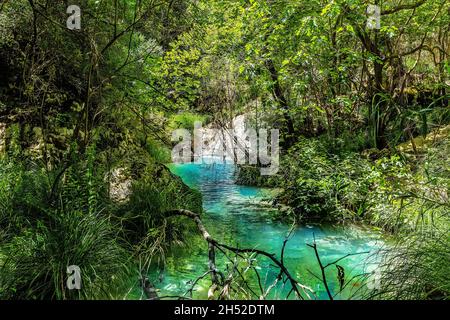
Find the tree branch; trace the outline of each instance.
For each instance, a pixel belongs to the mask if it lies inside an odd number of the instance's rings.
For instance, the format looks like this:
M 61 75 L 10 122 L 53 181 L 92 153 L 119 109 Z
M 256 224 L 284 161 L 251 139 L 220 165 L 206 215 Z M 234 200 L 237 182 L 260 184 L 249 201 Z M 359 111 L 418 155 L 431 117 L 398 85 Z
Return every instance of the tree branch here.
M 383 10 L 382 9 L 381 15 L 388 15 L 393 14 L 400 11 L 405 10 L 412 10 L 417 8 L 421 6 L 426 3 L 426 0 L 423 0 L 419 1 L 417 3 L 411 4 L 400 5 L 391 9 Z
M 192 219 L 195 223 L 205 241 L 207 241 L 209 249 L 209 267 L 212 272 L 212 280 L 213 284 L 209 290 L 216 290 L 218 285 L 220 284 L 216 276 L 214 277 L 218 272 L 215 265 L 215 257 L 214 248 L 225 249 L 237 254 L 246 253 L 253 253 L 267 257 L 276 265 L 287 278 L 298 298 L 304 299 L 304 297 L 298 288 L 301 288 L 308 298 L 308 291 L 312 293 L 315 292 L 310 288 L 301 284 L 293 277 L 283 263 L 275 257 L 275 254 L 268 253 L 262 250 L 247 248 L 238 248 L 220 243 L 211 237 L 202 222 L 199 215 L 188 210 L 178 209 L 180 210 L 173 210 L 166 212 L 166 216 L 184 216 Z M 208 296 L 210 299 L 212 295 L 209 292 Z

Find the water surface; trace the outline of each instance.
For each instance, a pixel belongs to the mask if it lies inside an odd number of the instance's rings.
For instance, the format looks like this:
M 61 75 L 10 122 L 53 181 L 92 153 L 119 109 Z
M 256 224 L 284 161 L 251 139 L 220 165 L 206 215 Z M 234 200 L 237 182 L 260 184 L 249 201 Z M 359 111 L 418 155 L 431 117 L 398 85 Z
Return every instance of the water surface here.
M 275 254 L 279 257 L 283 242 L 292 227 L 288 224 L 272 220 L 274 209 L 268 200 L 274 191 L 255 187 L 241 186 L 234 184 L 234 166 L 227 164 L 183 164 L 170 166 L 171 171 L 181 177 L 186 184 L 202 192 L 204 210 L 203 221 L 210 234 L 220 242 L 243 248 L 256 248 Z M 296 279 L 313 289 L 316 293 L 315 299 L 328 299 L 322 280 L 316 278 L 321 276 L 314 250 L 307 245 L 316 241 L 321 259 L 324 265 L 349 254 L 355 254 L 339 262 L 344 269 L 346 282 L 355 277 L 336 298 L 347 299 L 356 297 L 366 288 L 361 275 L 373 270 L 379 259 L 374 255 L 383 245 L 382 237 L 379 233 L 351 225 L 342 226 L 320 225 L 303 225 L 295 228 L 286 246 L 284 257 L 285 264 Z M 188 246 L 173 249 L 166 257 L 166 266 L 163 270 L 157 266 L 153 267 L 150 277 L 159 291 L 159 296 L 183 296 L 196 278 L 208 271 L 207 244 L 199 237 L 194 235 Z M 266 258 L 258 258 L 257 265 L 263 287 L 267 288 L 276 277 L 279 271 Z M 337 268 L 333 265 L 328 268 L 326 273 L 329 285 L 333 294 L 339 291 L 339 283 L 337 275 Z M 205 299 L 211 280 L 207 277 L 194 288 L 193 299 Z M 279 284 L 268 296 L 273 299 L 285 299 L 291 286 Z M 226 267 L 227 260 L 221 255 L 217 253 L 217 267 L 222 270 Z M 256 277 L 249 274 L 254 292 L 259 292 Z

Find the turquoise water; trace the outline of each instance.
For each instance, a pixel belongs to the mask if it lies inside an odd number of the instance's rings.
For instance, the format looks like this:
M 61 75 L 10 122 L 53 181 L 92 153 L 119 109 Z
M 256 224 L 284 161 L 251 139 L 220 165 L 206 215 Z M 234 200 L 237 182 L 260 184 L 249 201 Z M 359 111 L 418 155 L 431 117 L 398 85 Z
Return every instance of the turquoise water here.
M 181 177 L 186 184 L 202 193 L 205 212 L 202 219 L 210 234 L 220 242 L 242 248 L 256 248 L 275 254 L 279 257 L 283 242 L 291 227 L 285 223 L 274 221 L 271 217 L 274 209 L 268 201 L 273 191 L 254 187 L 241 186 L 234 184 L 234 166 L 226 164 L 185 164 L 170 166 L 171 171 Z M 315 276 L 321 276 L 314 250 L 306 245 L 316 241 L 321 259 L 324 265 L 349 254 L 362 253 L 346 258 L 338 263 L 345 270 L 345 282 L 350 281 L 342 293 L 336 295 L 336 299 L 345 299 L 358 297 L 366 288 L 362 274 L 367 274 L 379 262 L 378 250 L 384 245 L 382 234 L 352 225 L 334 227 L 330 225 L 303 225 L 295 228 L 285 248 L 284 260 L 287 267 L 295 278 L 315 291 L 314 299 L 328 299 L 323 283 Z M 160 296 L 183 296 L 196 278 L 208 271 L 207 246 L 200 237 L 194 236 L 187 246 L 173 249 L 166 257 L 165 269 L 153 266 L 150 276 Z M 265 258 L 257 257 L 257 267 L 263 287 L 267 288 L 276 277 L 279 271 Z M 326 273 L 329 285 L 333 294 L 340 292 L 336 266 L 332 265 L 328 268 Z M 211 282 L 208 276 L 195 287 L 193 299 L 205 299 Z M 272 299 L 285 299 L 290 289 L 289 285 L 278 284 L 268 297 Z M 227 261 L 221 254 L 217 253 L 217 266 L 219 270 L 225 270 Z M 254 273 L 248 272 L 254 292 L 260 292 Z

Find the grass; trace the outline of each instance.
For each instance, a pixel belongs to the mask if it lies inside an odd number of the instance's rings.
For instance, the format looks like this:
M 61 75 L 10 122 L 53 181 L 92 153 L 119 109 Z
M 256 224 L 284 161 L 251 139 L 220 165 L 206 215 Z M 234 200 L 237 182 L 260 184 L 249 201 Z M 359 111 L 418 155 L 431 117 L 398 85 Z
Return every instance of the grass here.
M 107 193 L 106 165 L 102 163 L 94 148 L 89 148 L 87 153 L 66 170 L 57 184 L 53 183 L 60 170 L 46 171 L 41 164 L 6 157 L 1 161 L 0 170 L 0 299 L 122 299 L 132 284 L 138 283 L 139 276 L 153 256 L 162 255 L 171 244 L 183 241 L 186 230 L 185 225 L 175 220 L 167 220 L 164 211 L 177 208 L 187 208 L 201 213 L 201 196 L 192 191 L 166 169 L 149 158 L 148 154 L 144 153 L 144 159 L 129 151 L 126 163 L 130 166 L 128 171 L 133 182 L 133 194 L 125 204 L 112 202 Z M 67 290 L 67 268 L 71 264 L 81 268 L 82 290 Z M 143 265 L 142 258 L 147 259 Z
M 0 272 L 1 299 L 95 299 L 118 298 L 125 290 L 125 281 L 128 277 L 131 256 L 126 251 L 118 242 L 113 227 L 107 219 L 98 215 L 85 215 L 79 212 L 54 212 L 48 219 L 48 224 L 39 223 L 36 228 L 29 229 L 16 236 L 2 248 L 6 258 Z M 66 284 L 67 275 L 66 270 L 69 265 L 76 265 L 80 267 L 82 278 L 82 290 L 68 290 Z

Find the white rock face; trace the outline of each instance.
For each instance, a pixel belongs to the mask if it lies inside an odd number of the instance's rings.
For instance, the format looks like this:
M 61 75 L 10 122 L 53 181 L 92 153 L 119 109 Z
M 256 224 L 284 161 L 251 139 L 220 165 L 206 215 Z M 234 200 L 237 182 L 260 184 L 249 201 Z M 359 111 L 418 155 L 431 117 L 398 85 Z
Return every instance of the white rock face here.
M 109 195 L 111 200 L 118 203 L 124 203 L 128 201 L 130 196 L 132 193 L 132 179 L 126 175 L 124 168 L 116 168 L 111 171 L 109 175 L 109 184 L 110 190 Z
M 200 130 L 199 131 L 202 136 L 203 150 L 203 157 L 211 157 L 223 159 L 231 162 L 234 158 L 236 149 L 244 150 L 244 149 L 248 148 L 250 143 L 246 135 L 246 115 L 239 115 L 232 120 L 225 128 L 217 129 L 210 125 Z

